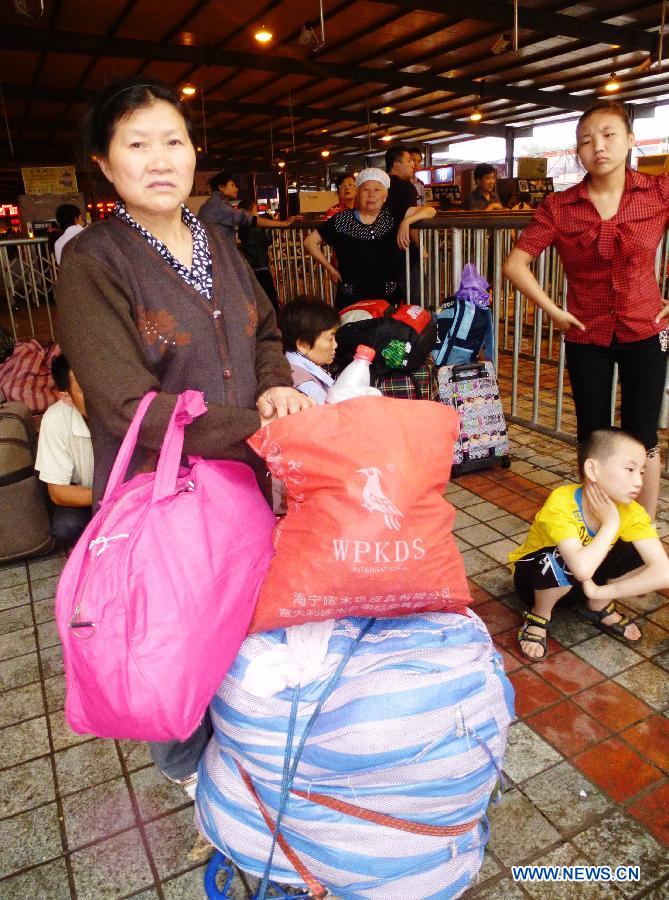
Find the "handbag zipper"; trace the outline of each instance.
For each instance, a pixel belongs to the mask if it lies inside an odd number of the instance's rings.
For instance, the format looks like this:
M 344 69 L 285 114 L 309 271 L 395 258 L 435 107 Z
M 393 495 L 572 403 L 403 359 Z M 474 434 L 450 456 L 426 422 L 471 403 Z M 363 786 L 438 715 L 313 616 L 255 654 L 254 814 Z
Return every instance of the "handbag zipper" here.
M 81 593 L 81 598 L 72 612 L 69 627 L 73 629 L 84 628 L 94 628 L 96 624 L 94 621 L 80 620 L 77 618 L 80 614 L 87 596 L 88 583 L 94 563 L 95 558 L 105 551 L 104 549 L 95 554 L 94 558 L 89 558 L 89 563 Z M 184 487 L 176 493 L 191 492 L 195 490 L 195 482 L 190 479 Z M 138 486 L 124 496 L 122 502 L 124 502 L 138 491 L 146 486 L 143 484 Z M 87 549 L 87 553 L 92 553 L 95 545 L 92 541 Z M 131 533 L 123 536 L 129 538 Z
M 88 585 L 95 559 L 95 556 L 89 556 L 89 562 L 81 593 L 80 599 L 71 613 L 71 618 L 69 624 L 70 629 L 87 628 L 94 628 L 96 623 L 92 621 L 82 621 L 77 618 L 81 613 L 82 608 L 87 597 L 87 593 Z M 139 485 L 123 497 L 123 502 L 140 490 L 145 485 Z M 87 548 L 87 553 L 92 554 L 94 547 L 92 541 Z M 107 518 L 113 509 L 111 507 L 107 514 Z

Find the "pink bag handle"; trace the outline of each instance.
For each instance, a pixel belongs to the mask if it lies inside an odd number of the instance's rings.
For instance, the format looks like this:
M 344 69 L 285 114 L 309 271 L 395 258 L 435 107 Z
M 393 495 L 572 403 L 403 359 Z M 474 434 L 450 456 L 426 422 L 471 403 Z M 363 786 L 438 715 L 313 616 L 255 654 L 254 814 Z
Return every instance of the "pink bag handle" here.
M 174 494 L 183 448 L 185 427 L 199 416 L 207 412 L 207 407 L 204 400 L 204 395 L 201 391 L 187 390 L 180 394 L 167 429 L 157 467 L 152 498 L 153 503 Z
M 154 501 L 174 492 L 183 446 L 185 426 L 207 410 L 202 392 L 189 390 L 178 396 L 163 442 L 155 478 L 153 496 Z M 148 393 L 142 398 L 117 454 L 103 498 L 102 503 L 107 501 L 124 481 L 129 464 L 136 447 L 140 427 L 151 403 L 158 394 L 153 391 Z
M 135 449 L 140 428 L 145 415 L 153 399 L 157 396 L 157 392 L 153 391 L 148 393 L 142 398 L 117 454 L 115 461 L 110 474 L 102 501 L 103 505 L 124 481 L 127 469 Z

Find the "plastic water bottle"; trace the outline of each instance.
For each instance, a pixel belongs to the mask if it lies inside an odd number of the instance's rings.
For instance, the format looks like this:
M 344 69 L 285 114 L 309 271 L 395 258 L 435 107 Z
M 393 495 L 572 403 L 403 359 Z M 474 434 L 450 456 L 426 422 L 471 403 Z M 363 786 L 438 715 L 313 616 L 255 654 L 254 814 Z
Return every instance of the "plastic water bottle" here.
M 381 395 L 380 391 L 371 387 L 370 364 L 375 356 L 375 350 L 363 344 L 357 346 L 353 361 L 344 369 L 328 392 L 326 398 L 326 403 L 330 404 L 365 396 Z
M 365 345 L 359 344 L 356 349 L 353 361 L 344 369 L 336 380 L 334 386 L 337 388 L 369 388 L 371 383 L 370 372 L 370 365 L 375 356 L 375 350 Z

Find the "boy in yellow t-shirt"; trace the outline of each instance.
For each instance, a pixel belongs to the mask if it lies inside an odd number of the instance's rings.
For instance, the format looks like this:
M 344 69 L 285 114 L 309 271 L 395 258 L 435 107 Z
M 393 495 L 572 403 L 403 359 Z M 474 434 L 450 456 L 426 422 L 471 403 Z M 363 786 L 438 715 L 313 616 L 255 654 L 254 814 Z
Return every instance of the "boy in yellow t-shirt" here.
M 578 458 L 582 484 L 562 486 L 553 491 L 535 518 L 524 544 L 508 555 L 518 595 L 531 607 L 518 633 L 518 641 L 522 654 L 531 659 L 543 659 L 547 651 L 547 637 L 553 606 L 577 586 L 582 589 L 586 602 L 575 609 L 577 614 L 607 634 L 632 643 L 642 636 L 636 624 L 618 612 L 613 601 L 669 587 L 669 561 L 647 512 L 635 500 L 641 490 L 646 456 L 643 444 L 616 427 L 596 430 L 579 445 Z

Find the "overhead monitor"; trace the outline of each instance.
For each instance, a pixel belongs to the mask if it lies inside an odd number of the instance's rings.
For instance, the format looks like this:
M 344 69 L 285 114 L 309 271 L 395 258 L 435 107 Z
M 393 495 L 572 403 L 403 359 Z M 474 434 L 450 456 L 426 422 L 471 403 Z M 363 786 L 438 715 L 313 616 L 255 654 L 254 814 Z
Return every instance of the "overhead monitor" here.
M 439 184 L 444 184 L 453 183 L 454 177 L 454 165 L 446 165 L 444 166 L 437 167 L 432 170 L 432 183 Z

